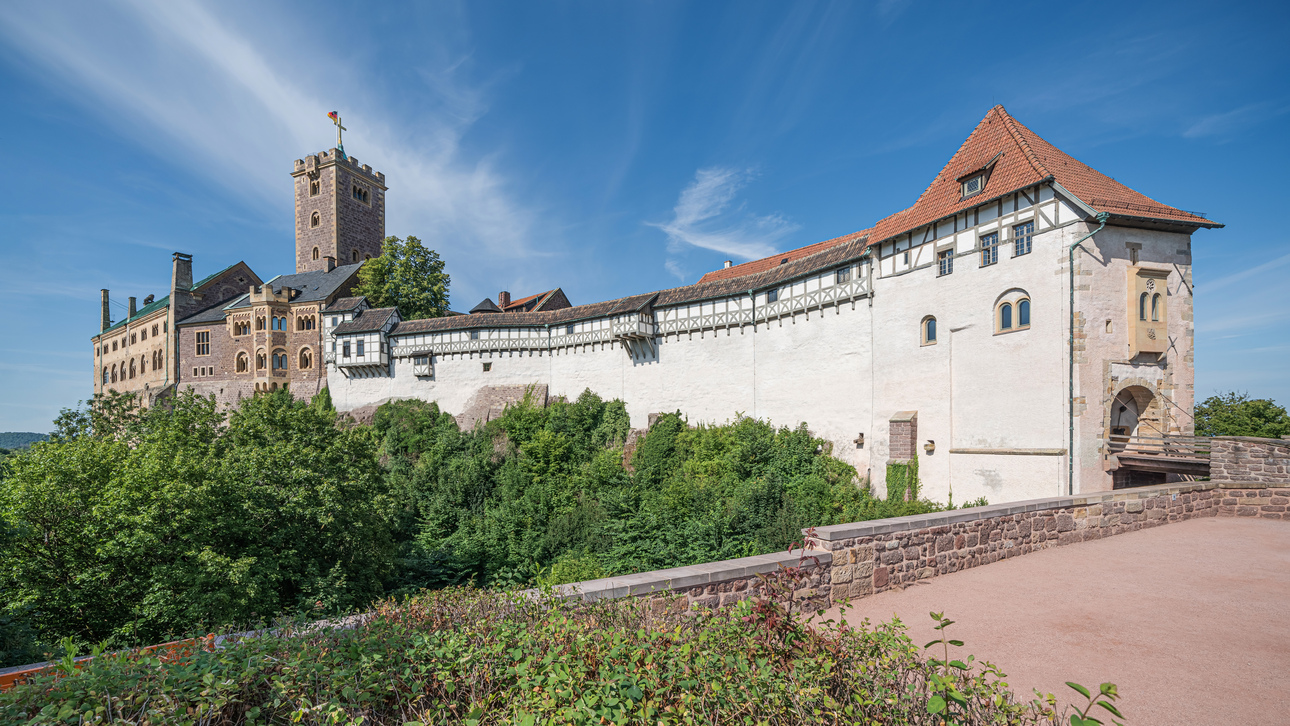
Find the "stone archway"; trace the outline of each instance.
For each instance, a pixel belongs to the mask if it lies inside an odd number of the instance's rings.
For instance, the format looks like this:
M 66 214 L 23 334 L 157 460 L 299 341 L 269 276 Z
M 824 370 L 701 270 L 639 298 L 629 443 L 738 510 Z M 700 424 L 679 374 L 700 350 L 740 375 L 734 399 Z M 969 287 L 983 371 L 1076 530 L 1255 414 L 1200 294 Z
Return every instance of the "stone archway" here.
M 1122 450 L 1130 437 L 1141 436 L 1149 437 L 1162 436 L 1167 429 L 1159 394 L 1147 385 L 1131 384 L 1123 387 L 1109 403 L 1105 421 L 1105 436 L 1112 454 Z

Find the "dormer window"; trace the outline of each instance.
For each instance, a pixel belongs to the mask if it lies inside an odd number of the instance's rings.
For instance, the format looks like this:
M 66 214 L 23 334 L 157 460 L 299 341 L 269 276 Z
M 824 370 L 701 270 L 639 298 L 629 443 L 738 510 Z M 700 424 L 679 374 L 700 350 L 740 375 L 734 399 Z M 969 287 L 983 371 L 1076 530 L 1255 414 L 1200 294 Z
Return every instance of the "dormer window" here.
M 962 181 L 962 189 L 961 196 L 965 198 L 979 194 L 983 189 L 985 181 L 985 173 L 980 173 Z

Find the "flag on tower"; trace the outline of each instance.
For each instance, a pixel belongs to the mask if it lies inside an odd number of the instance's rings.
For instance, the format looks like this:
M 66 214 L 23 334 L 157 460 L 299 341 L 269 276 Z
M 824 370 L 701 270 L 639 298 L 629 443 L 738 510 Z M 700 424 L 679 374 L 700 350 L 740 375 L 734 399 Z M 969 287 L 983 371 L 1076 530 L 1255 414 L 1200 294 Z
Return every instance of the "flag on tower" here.
M 334 111 L 328 112 L 328 117 L 334 121 L 334 122 L 338 122 L 339 120 L 338 112 Z

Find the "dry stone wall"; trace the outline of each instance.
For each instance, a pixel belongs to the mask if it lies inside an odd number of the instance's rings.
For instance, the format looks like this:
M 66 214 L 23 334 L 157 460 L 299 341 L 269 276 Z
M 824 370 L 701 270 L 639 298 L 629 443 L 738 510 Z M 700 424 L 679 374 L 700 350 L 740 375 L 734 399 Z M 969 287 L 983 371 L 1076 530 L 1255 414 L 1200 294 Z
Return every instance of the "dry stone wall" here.
M 906 586 L 922 580 L 1055 547 L 1112 536 L 1199 517 L 1227 516 L 1290 519 L 1290 487 L 1272 483 L 1212 481 L 1155 486 L 1070 497 L 1058 497 L 968 509 L 816 528 L 809 531 L 808 549 L 629 575 L 561 586 L 563 595 L 591 600 L 626 597 L 649 597 L 653 608 L 723 607 L 755 596 L 763 575 L 798 566 L 804 571 L 793 597 L 807 610 Z
M 1252 481 L 1290 484 L 1290 440 L 1244 437 L 1216 437 L 1211 440 L 1210 470 L 1212 479 L 1227 481 Z

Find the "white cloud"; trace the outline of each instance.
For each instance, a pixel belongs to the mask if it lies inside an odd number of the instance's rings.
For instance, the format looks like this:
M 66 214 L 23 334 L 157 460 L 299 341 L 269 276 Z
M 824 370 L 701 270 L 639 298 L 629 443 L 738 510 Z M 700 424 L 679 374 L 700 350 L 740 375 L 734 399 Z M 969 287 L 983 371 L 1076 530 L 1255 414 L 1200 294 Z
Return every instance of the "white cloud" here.
M 239 27 L 222 6 L 190 0 L 126 0 L 118 4 L 22 3 L 0 7 L 0 42 L 52 79 L 113 131 L 275 213 L 289 200 L 288 165 L 294 159 L 334 144 L 334 132 L 325 113 L 338 109 L 346 121 L 348 152 L 386 174 L 393 191 L 386 232 L 422 236 L 459 264 L 487 258 L 519 259 L 536 253 L 529 247 L 536 214 L 514 200 L 495 157 L 465 158 L 460 140 L 487 108 L 480 85 L 462 81 L 465 49 L 450 50 L 454 42 L 431 43 L 427 54 L 443 56 L 418 71 L 425 88 L 393 99 L 378 96 L 380 69 L 372 67 L 355 39 L 319 37 L 320 27 L 256 13 L 256 24 Z M 425 100 L 434 112 L 389 112 L 410 99 Z
M 741 260 L 748 260 L 772 255 L 777 251 L 776 244 L 798 229 L 798 225 L 777 214 L 759 216 L 746 212 L 741 205 L 731 209 L 739 191 L 753 176 L 750 171 L 726 167 L 710 167 L 697 170 L 694 181 L 682 190 L 673 211 L 673 219 L 666 223 L 649 223 L 665 232 L 668 238 L 668 259 L 664 267 L 678 278 L 684 278 L 684 271 L 678 257 L 691 247 L 719 252 Z
M 1198 292 L 1208 294 L 1251 277 L 1258 276 L 1269 271 L 1290 263 L 1290 253 L 1264 263 L 1220 278 L 1212 282 L 1206 283 L 1198 286 Z
M 1245 128 L 1286 113 L 1290 108 L 1276 108 L 1266 102 L 1262 102 L 1244 106 L 1230 111 L 1206 116 L 1195 123 L 1183 132 L 1183 137 L 1196 138 L 1208 136 L 1227 136 Z

